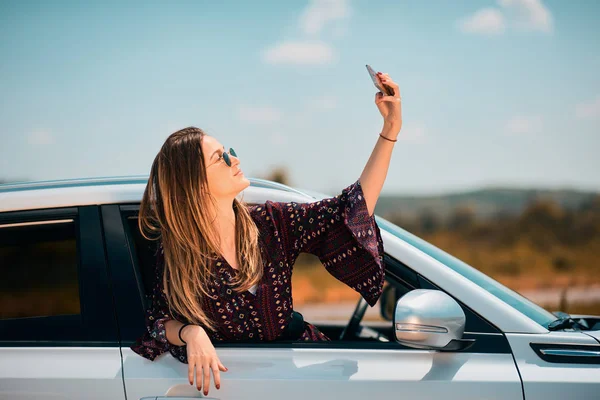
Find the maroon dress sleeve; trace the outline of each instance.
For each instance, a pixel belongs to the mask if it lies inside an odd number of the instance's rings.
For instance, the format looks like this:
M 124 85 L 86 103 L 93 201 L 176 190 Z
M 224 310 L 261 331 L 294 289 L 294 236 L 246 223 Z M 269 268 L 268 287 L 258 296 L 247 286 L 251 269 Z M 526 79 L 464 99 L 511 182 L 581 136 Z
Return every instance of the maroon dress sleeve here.
M 295 261 L 299 253 L 306 252 L 317 256 L 330 274 L 362 295 L 370 306 L 374 306 L 381 295 L 384 281 L 384 270 L 383 261 L 384 249 L 380 231 L 374 217 L 369 215 L 360 181 L 360 179 L 346 188 L 337 196 L 314 202 L 305 203 L 268 201 L 264 204 L 265 210 L 271 217 L 282 242 L 282 246 L 291 265 Z
M 135 344 L 130 347 L 136 353 L 148 359 L 153 360 L 158 356 L 173 347 L 179 347 L 171 345 L 167 340 L 165 324 L 168 320 L 173 319 L 169 311 L 166 298 L 162 288 L 162 276 L 164 265 L 164 258 L 162 246 L 159 246 L 159 250 L 157 255 L 154 280 L 151 296 L 151 303 L 145 314 L 146 331 L 141 337 L 136 340 Z

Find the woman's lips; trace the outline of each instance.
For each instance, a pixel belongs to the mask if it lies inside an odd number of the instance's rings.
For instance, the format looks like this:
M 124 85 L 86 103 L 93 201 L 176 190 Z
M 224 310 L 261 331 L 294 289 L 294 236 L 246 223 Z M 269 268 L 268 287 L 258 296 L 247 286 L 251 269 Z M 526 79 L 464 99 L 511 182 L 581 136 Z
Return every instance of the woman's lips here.
M 237 175 L 243 174 L 243 170 L 242 172 L 241 170 L 237 172 L 234 176 L 239 176 Z

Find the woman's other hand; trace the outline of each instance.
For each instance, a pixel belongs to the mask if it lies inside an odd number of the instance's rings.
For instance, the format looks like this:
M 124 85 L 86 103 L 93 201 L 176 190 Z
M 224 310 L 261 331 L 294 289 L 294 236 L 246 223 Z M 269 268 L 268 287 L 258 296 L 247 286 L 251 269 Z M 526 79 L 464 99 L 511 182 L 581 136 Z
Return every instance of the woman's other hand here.
M 378 72 L 377 75 L 381 82 L 387 86 L 391 87 L 394 91 L 394 96 L 389 96 L 385 95 L 381 92 L 377 92 L 375 98 L 375 102 L 384 120 L 384 124 L 386 128 L 396 133 L 399 133 L 402 126 L 402 121 L 401 98 L 398 84 L 391 79 L 387 73 Z
M 225 372 L 229 370 L 220 362 L 215 349 L 206 332 L 202 327 L 195 325 L 190 325 L 183 328 L 181 335 L 183 339 L 187 344 L 188 374 L 190 385 L 194 385 L 194 369 L 195 367 L 196 385 L 198 390 L 204 389 L 204 396 L 208 395 L 210 383 L 210 371 L 212 368 L 215 387 L 220 390 L 220 371 Z

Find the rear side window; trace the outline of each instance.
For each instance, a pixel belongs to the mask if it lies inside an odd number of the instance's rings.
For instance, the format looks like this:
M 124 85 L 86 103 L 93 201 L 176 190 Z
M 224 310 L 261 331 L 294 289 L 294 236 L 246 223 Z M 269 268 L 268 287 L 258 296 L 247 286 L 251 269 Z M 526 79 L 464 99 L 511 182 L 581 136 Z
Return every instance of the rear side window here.
M 80 305 L 76 225 L 74 219 L 64 219 L 60 220 L 38 221 L 9 224 L 0 224 L 0 265 L 2 276 L 0 283 L 0 320 L 37 317 L 77 315 L 81 313 Z

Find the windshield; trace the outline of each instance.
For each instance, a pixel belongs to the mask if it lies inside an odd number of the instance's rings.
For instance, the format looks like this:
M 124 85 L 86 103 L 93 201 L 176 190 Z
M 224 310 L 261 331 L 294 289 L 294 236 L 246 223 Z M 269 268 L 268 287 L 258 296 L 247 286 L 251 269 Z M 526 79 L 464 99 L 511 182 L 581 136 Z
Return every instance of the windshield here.
M 469 265 L 427 242 L 384 219 L 380 217 L 376 216 L 378 226 L 429 255 L 484 289 L 538 323 L 547 328 L 549 323 L 556 320 L 556 316 L 514 291 L 510 289 Z

